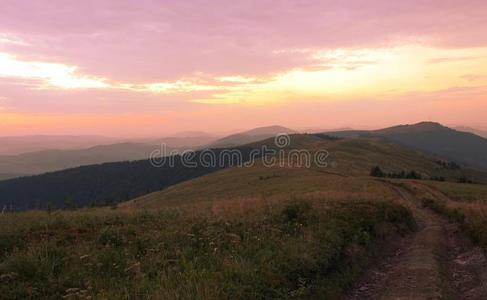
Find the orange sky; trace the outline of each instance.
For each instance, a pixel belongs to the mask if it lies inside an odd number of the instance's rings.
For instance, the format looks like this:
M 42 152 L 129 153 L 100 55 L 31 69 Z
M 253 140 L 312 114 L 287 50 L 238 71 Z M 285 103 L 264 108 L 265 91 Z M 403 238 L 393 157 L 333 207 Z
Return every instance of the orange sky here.
M 41 2 L 25 0 L 0 4 L 0 135 L 57 134 L 94 134 L 118 136 L 147 136 L 191 130 L 218 132 L 275 124 L 298 128 L 378 127 L 429 120 L 455 125 L 463 125 L 486 128 L 485 113 L 487 109 L 487 3 L 483 1 L 358 1 L 243 1 L 237 4 L 226 1 L 186 1 L 180 4 L 173 1 L 59 1 Z

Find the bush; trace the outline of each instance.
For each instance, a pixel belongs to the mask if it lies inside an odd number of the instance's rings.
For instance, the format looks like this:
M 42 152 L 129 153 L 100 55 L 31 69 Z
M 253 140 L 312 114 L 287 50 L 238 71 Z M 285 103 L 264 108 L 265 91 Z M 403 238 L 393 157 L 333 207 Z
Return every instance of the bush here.
M 298 202 L 294 202 L 288 205 L 283 209 L 282 214 L 283 215 L 286 222 L 296 222 L 305 223 L 306 219 L 306 218 L 305 214 L 310 211 L 311 207 L 311 206 L 308 202 L 300 201 Z
M 123 238 L 119 231 L 117 229 L 110 227 L 104 227 L 106 228 L 102 228 L 98 235 L 97 240 L 98 243 L 104 246 L 108 246 L 119 247 L 123 245 Z
M 378 166 L 376 166 L 372 168 L 370 172 L 370 176 L 377 177 L 384 177 L 385 175 L 381 168 Z

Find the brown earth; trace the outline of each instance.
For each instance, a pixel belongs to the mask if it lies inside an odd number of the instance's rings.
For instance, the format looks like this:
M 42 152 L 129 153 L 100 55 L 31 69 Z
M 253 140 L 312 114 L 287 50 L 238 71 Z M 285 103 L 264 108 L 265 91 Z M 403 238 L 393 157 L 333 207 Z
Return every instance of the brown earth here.
M 374 299 L 487 299 L 487 262 L 483 252 L 472 244 L 459 229 L 457 225 L 449 223 L 439 215 L 426 208 L 422 207 L 420 202 L 413 195 L 403 188 L 394 186 L 402 204 L 410 208 L 418 225 L 418 230 L 405 238 L 393 239 L 391 243 L 381 251 L 381 255 L 375 259 L 371 266 L 351 290 L 345 298 L 351 300 Z

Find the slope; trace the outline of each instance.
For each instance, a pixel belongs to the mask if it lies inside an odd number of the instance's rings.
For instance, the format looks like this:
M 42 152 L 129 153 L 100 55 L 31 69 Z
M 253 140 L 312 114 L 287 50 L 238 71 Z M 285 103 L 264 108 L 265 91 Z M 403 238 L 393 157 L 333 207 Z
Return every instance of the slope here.
M 98 136 L 68 136 L 46 135 L 33 135 L 29 136 L 14 136 L 0 137 L 0 155 L 16 155 L 29 152 L 34 152 L 51 149 L 59 149 L 63 150 L 87 148 L 99 145 L 112 144 L 117 142 L 117 138 Z
M 438 156 L 444 159 L 451 160 L 469 167 L 487 169 L 487 139 L 481 137 L 474 134 L 455 130 L 441 125 L 441 124 L 429 122 L 423 122 L 412 125 L 404 125 L 372 131 L 354 131 L 334 132 L 326 133 L 334 136 L 343 137 L 380 137 Z
M 242 145 L 259 141 L 272 137 L 278 134 L 287 133 L 285 134 L 297 133 L 293 130 L 285 127 L 274 125 L 275 126 L 261 127 L 257 128 L 247 131 L 231 135 L 220 139 L 211 144 L 210 143 L 210 147 L 215 148 L 232 147 Z
M 67 150 L 46 150 L 28 153 L 12 156 L 0 156 L 0 173 L 5 174 L 13 174 L 10 176 L 15 176 L 15 174 L 32 175 L 55 171 L 79 166 L 111 162 L 133 160 L 148 159 L 151 152 L 159 147 L 155 145 L 136 143 L 119 143 L 121 144 L 101 145 L 85 149 Z
M 471 171 L 462 169 L 452 170 L 439 163 L 437 159 L 402 146 L 375 138 L 366 138 L 332 140 L 320 138 L 314 135 L 292 135 L 291 144 L 285 151 L 298 149 L 309 151 L 311 156 L 319 150 L 325 150 L 329 153 L 326 166 L 318 166 L 312 163 L 310 168 L 296 167 L 294 162 L 289 163 L 289 156 L 285 155 L 283 165 L 266 166 L 259 160 L 251 167 L 235 167 L 223 170 L 173 186 L 161 191 L 146 195 L 123 204 L 123 207 L 154 208 L 219 199 L 252 198 L 259 199 L 264 198 L 269 199 L 309 193 L 323 193 L 331 197 L 355 197 L 359 198 L 380 197 L 386 198 L 391 195 L 390 191 L 368 176 L 371 168 L 378 165 L 388 172 L 393 172 L 414 170 L 427 178 L 441 176 L 453 180 L 461 176 L 473 176 Z M 252 148 L 264 146 L 273 147 L 273 138 L 259 143 L 247 145 Z
M 63 144 L 59 145 L 59 149 L 53 144 L 51 145 L 52 149 L 25 153 L 14 155 L 0 155 L 0 180 L 30 175 L 34 175 L 81 166 L 111 162 L 148 159 L 153 151 L 161 149 L 161 145 L 166 145 L 166 149 L 169 154 L 172 151 L 180 152 L 184 150 L 201 148 L 215 139 L 209 136 L 186 136 L 184 137 L 174 137 L 143 139 L 137 139 L 132 141 L 122 142 L 104 145 L 97 145 L 89 148 L 73 149 L 62 149 Z

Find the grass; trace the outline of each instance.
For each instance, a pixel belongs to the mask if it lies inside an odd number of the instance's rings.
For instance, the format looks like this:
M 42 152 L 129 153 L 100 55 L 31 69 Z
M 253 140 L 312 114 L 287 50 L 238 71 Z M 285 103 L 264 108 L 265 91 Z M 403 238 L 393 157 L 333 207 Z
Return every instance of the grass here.
M 294 195 L 312 195 L 325 196 L 329 199 L 375 199 L 392 200 L 395 196 L 394 192 L 382 184 L 368 177 L 353 177 L 330 173 L 326 170 L 313 170 L 302 168 L 267 168 L 257 165 L 252 168 L 233 168 L 221 170 L 206 176 L 176 185 L 165 190 L 147 195 L 120 205 L 121 208 L 136 209 L 157 209 L 201 202 L 220 200 L 226 200 L 234 202 L 238 199 L 265 199 L 269 201 L 292 197 Z
M 186 299 L 250 299 L 335 298 L 359 274 L 375 244 L 393 233 L 402 233 L 412 229 L 414 223 L 408 210 L 391 202 L 365 200 L 331 201 L 317 197 L 295 199 L 257 206 L 237 214 L 215 214 L 210 207 L 202 207 L 196 211 L 187 208 L 169 209 L 157 212 L 133 212 L 97 209 L 72 212 L 30 212 L 0 216 L 0 237 L 2 252 L 0 258 L 0 294 L 3 299 L 57 299 L 63 297 L 75 299 L 119 299 L 123 298 Z
M 439 191 L 448 196 L 451 200 L 459 202 L 482 202 L 487 203 L 487 185 L 481 184 L 464 184 L 460 183 L 432 182 L 424 182 L 429 186 Z
M 408 187 L 422 199 L 423 205 L 430 208 L 446 217 L 451 221 L 460 224 L 462 228 L 470 237 L 475 243 L 487 251 L 487 186 L 483 185 L 451 183 L 425 182 L 417 183 L 408 183 Z
M 121 205 L 125 208 L 140 208 L 151 209 L 172 206 L 200 201 L 212 201 L 216 199 L 255 198 L 269 198 L 320 192 L 327 193 L 332 197 L 339 197 L 345 190 L 348 197 L 358 197 L 364 199 L 381 197 L 385 199 L 394 199 L 394 193 L 369 177 L 370 169 L 378 164 L 386 172 L 400 172 L 404 170 L 415 170 L 425 178 L 442 177 L 452 180 L 462 176 L 470 177 L 467 170 L 452 170 L 438 164 L 438 160 L 407 148 L 375 139 L 356 139 L 326 140 L 310 135 L 293 135 L 289 149 L 305 149 L 313 153 L 318 150 L 326 150 L 330 153 L 327 159 L 328 166 L 322 168 L 314 166 L 308 168 L 290 167 L 284 162 L 285 167 L 264 167 L 258 159 L 252 168 L 229 168 L 173 186 L 161 191 L 146 195 Z M 262 143 L 271 148 L 275 142 L 271 139 L 263 142 L 256 143 L 254 147 L 260 147 Z

